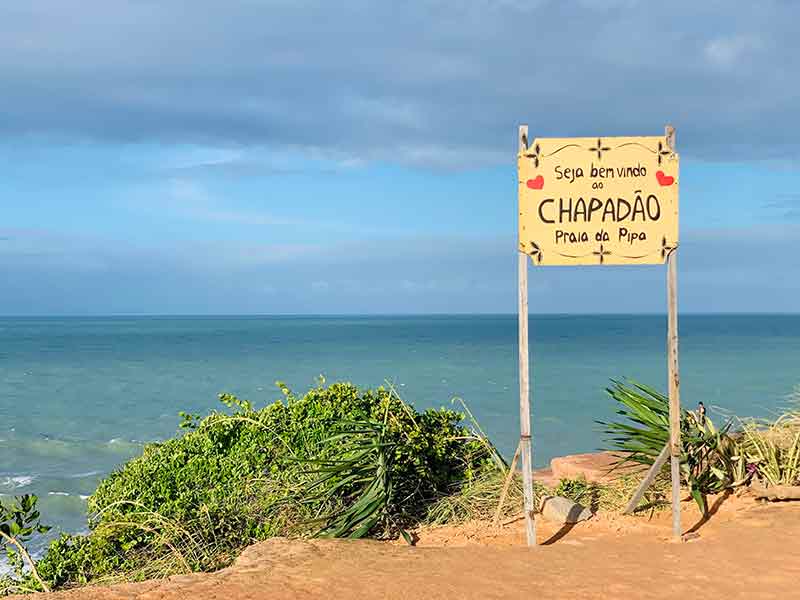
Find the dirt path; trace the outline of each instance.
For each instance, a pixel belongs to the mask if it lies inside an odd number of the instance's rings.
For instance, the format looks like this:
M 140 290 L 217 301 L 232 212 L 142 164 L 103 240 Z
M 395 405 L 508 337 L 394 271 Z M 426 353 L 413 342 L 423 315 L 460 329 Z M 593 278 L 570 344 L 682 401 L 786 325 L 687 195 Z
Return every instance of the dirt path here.
M 498 530 L 479 523 L 421 531 L 417 547 L 376 542 L 330 540 L 296 541 L 277 539 L 252 546 L 244 552 L 234 566 L 218 573 L 173 577 L 168 580 L 69 591 L 52 595 L 53 600 L 84 598 L 95 600 L 125 599 L 160 600 L 189 598 L 215 599 L 362 598 L 433 599 L 456 598 L 540 598 L 553 599 L 780 598 L 786 600 L 800 596 L 800 504 L 757 504 L 751 499 L 730 498 L 716 503 L 713 517 L 704 524 L 690 505 L 685 504 L 684 522 L 700 536 L 687 543 L 668 542 L 669 514 L 662 514 L 649 522 L 643 518 L 599 518 L 576 527 L 559 529 L 540 522 L 539 539 L 544 545 L 532 550 L 524 547 L 520 521 Z

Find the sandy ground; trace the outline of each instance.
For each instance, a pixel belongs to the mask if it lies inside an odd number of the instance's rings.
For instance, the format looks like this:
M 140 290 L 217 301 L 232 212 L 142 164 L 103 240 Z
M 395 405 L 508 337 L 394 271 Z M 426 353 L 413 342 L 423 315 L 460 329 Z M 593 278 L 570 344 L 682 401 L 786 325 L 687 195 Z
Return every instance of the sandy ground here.
M 218 573 L 178 576 L 165 580 L 98 588 L 86 588 L 50 595 L 54 599 L 126 599 L 159 600 L 191 598 L 215 599 L 352 598 L 542 598 L 546 599 L 623 598 L 637 599 L 710 598 L 791 599 L 800 597 L 800 503 L 760 504 L 749 498 L 716 498 L 709 521 L 704 522 L 690 503 L 684 503 L 684 525 L 692 540 L 678 543 L 670 541 L 668 512 L 652 517 L 599 517 L 573 527 L 558 527 L 538 520 L 539 548 L 525 548 L 521 519 L 496 529 L 485 523 L 472 523 L 457 527 L 444 527 L 418 532 L 417 547 L 370 541 L 315 540 L 307 541 L 272 540 L 249 547 L 233 566 Z

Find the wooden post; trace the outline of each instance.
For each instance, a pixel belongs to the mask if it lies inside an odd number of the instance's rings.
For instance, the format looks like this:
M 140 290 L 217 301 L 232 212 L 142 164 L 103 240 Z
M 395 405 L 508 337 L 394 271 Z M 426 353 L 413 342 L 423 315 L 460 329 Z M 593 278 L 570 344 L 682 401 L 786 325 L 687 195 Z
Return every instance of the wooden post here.
M 645 477 L 629 501 L 623 513 L 627 515 L 634 512 L 645 492 L 653 482 L 668 459 L 671 455 L 671 443 L 669 440 L 654 462 L 650 467 Z
M 678 350 L 677 284 L 677 247 L 669 253 L 667 260 L 668 347 L 668 376 L 670 431 L 673 537 L 680 539 L 681 535 L 680 490 L 680 458 L 681 452 L 680 429 L 681 414 L 680 407 L 680 384 Z M 676 142 L 675 137 L 675 129 L 669 125 L 664 129 L 668 144 L 674 151 Z
M 534 511 L 531 428 L 529 373 L 528 320 L 528 284 L 527 280 L 528 262 L 528 255 L 518 251 L 518 302 L 519 350 L 520 431 L 520 449 L 522 460 L 524 503 L 524 513 L 528 546 L 536 546 L 536 537 Z M 519 129 L 519 151 L 527 150 L 528 144 L 528 125 L 521 125 Z
M 668 293 L 668 345 L 669 399 L 670 435 L 671 459 L 672 498 L 672 511 L 673 535 L 678 539 L 681 535 L 680 493 L 680 460 L 681 452 L 680 429 L 680 384 L 678 354 L 677 291 L 677 269 L 676 250 L 673 250 L 668 257 L 667 281 Z

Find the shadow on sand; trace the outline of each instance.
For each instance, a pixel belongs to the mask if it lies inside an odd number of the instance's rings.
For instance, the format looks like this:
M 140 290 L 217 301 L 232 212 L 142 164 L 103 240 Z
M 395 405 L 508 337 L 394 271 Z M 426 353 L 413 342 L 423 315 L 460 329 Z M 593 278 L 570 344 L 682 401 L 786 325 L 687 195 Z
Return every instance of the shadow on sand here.
M 718 497 L 703 517 L 694 525 L 683 534 L 686 535 L 695 533 L 709 521 L 718 511 L 722 505 L 732 494 L 731 490 L 726 490 L 723 494 Z
M 705 515 L 689 529 L 684 532 L 684 536 L 696 533 L 699 530 L 716 514 L 724 503 L 732 494 L 731 490 L 726 490 L 723 494 L 716 498 L 716 499 Z M 575 527 L 576 523 L 569 523 L 564 525 L 549 538 L 541 543 L 542 546 L 552 545 L 562 539 Z
M 564 537 L 575 527 L 576 523 L 568 523 L 563 525 L 560 529 L 549 538 L 540 544 L 543 546 L 551 545 L 558 541 Z

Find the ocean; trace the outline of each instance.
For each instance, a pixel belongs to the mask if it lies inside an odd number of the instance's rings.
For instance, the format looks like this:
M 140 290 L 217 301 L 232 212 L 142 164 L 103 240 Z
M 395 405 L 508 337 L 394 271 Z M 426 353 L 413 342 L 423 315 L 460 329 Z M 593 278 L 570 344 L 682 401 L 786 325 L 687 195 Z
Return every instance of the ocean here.
M 450 406 L 453 396 L 463 397 L 483 428 L 506 455 L 513 452 L 518 434 L 517 331 L 515 315 L 477 316 L 0 318 L 0 495 L 38 493 L 44 521 L 65 532 L 86 530 L 86 501 L 102 477 L 141 451 L 143 444 L 177 434 L 180 410 L 204 413 L 218 406 L 217 394 L 226 390 L 262 406 L 282 397 L 274 381 L 284 381 L 298 393 L 314 385 L 321 374 L 329 381 L 350 380 L 361 386 L 378 386 L 390 380 L 403 398 L 419 408 Z M 603 437 L 595 421 L 613 417 L 614 405 L 603 391 L 610 378 L 630 377 L 664 390 L 666 386 L 666 316 L 531 316 L 534 462 L 541 467 L 553 456 L 600 449 Z M 713 415 L 772 416 L 786 406 L 800 378 L 800 315 L 681 315 L 680 355 L 683 404 L 692 408 L 702 399 Z

